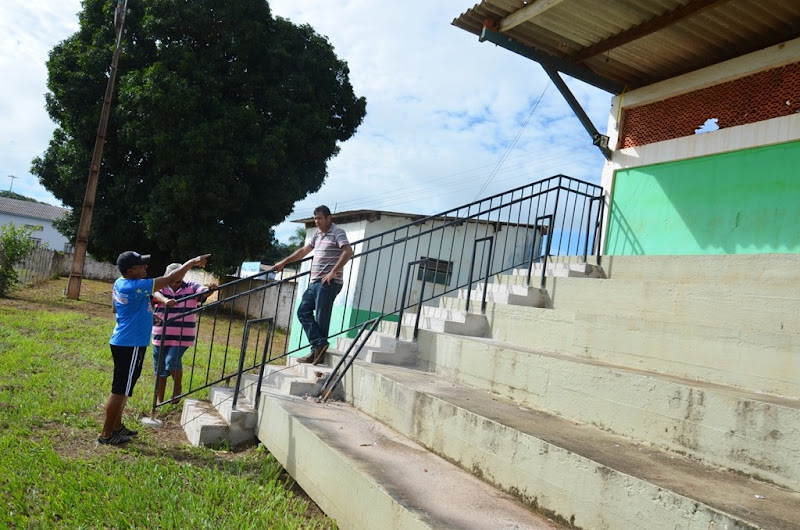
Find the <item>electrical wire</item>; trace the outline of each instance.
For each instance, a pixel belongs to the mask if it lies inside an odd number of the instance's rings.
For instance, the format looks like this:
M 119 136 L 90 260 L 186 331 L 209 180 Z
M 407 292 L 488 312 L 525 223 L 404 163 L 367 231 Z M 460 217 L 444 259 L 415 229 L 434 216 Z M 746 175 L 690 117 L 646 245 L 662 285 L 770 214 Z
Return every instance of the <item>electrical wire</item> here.
M 510 153 L 516 145 L 519 139 L 526 128 L 549 86 L 550 82 L 548 81 L 539 97 L 517 134 L 507 148 L 505 152 L 497 164 L 494 171 L 489 176 L 474 198 L 474 202 L 478 200 L 492 181 L 503 164 L 508 157 Z

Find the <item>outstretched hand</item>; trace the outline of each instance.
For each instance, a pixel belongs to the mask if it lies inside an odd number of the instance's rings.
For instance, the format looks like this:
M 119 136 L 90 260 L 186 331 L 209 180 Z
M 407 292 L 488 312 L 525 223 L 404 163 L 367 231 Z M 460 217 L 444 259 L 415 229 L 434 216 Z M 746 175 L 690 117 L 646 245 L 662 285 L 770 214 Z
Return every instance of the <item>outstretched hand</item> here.
M 193 265 L 201 268 L 205 267 L 208 258 L 212 254 L 205 254 L 203 255 L 197 256 L 194 260 L 195 264 Z

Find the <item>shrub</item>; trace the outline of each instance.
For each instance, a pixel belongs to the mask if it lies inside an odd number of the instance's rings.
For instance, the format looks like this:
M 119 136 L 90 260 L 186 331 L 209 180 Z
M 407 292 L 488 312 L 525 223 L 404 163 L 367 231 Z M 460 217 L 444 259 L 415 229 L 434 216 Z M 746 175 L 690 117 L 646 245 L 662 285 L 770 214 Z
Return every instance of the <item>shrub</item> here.
M 30 238 L 32 231 L 23 227 L 16 227 L 13 222 L 9 223 L 0 227 L 0 297 L 5 297 L 10 289 L 18 283 L 18 278 L 17 273 L 14 267 L 30 255 L 36 247 L 35 241 Z

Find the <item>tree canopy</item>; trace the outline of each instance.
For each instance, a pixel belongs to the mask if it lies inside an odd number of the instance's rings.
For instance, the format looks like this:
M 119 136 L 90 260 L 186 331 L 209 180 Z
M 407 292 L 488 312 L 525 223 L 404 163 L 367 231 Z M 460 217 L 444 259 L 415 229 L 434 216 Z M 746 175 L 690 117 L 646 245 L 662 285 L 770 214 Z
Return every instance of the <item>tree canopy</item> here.
M 115 93 L 111 109 L 87 250 L 96 258 L 114 260 L 121 251 L 132 249 L 153 254 L 153 269 L 205 252 L 212 252 L 211 269 L 219 272 L 252 257 L 265 254 L 276 241 L 271 227 L 283 221 L 298 200 L 319 189 L 327 175 L 327 162 L 339 152 L 339 145 L 353 135 L 366 114 L 366 100 L 354 94 L 347 64 L 336 56 L 330 42 L 310 27 L 272 16 L 266 0 L 129 0 Z M 73 210 L 59 227 L 66 237 L 74 238 L 82 209 L 90 163 L 115 41 L 114 0 L 84 0 L 79 30 L 49 52 L 46 109 L 57 126 L 46 153 L 33 161 L 33 172 L 48 190 Z

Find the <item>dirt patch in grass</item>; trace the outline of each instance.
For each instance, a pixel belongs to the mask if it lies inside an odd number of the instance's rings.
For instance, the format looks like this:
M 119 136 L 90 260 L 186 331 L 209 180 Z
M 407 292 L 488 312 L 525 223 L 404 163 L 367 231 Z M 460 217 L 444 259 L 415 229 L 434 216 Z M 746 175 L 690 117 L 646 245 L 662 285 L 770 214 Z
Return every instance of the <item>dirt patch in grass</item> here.
M 114 320 L 114 315 L 111 300 L 112 283 L 82 279 L 79 300 L 72 300 L 65 296 L 68 282 L 68 278 L 59 278 L 34 286 L 16 289 L 10 292 L 8 298 L 4 299 L 3 304 L 7 306 L 22 309 L 41 310 L 44 304 L 48 311 L 79 311 L 90 316 Z

